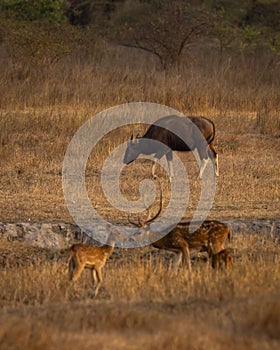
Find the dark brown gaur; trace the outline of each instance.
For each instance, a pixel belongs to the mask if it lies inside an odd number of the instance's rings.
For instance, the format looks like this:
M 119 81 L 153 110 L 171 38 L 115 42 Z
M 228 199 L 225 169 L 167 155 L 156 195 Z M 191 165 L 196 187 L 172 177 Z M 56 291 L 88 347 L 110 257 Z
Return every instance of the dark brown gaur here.
M 209 158 L 213 157 L 215 163 L 216 175 L 219 176 L 218 159 L 218 155 L 214 148 L 213 144 L 215 136 L 215 124 L 209 119 L 204 117 L 196 116 L 182 117 L 171 115 L 159 119 L 149 127 L 146 133 L 140 138 L 133 139 L 133 134 L 127 147 L 123 161 L 126 165 L 132 162 L 141 154 L 148 155 L 154 154 L 151 170 L 151 176 L 155 177 L 155 167 L 156 161 L 165 156 L 167 160 L 169 171 L 170 181 L 173 176 L 173 167 L 172 162 L 173 158 L 172 151 L 192 151 L 198 154 L 200 161 L 200 166 L 199 177 L 201 178 L 207 164 Z M 152 142 L 148 140 L 158 141 L 158 143 Z

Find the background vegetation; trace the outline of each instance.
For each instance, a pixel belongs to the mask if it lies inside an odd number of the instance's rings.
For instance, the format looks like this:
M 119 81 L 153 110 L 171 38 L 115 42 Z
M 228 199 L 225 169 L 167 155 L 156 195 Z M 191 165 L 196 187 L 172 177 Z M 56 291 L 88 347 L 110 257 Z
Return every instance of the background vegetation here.
M 61 182 L 62 163 L 69 141 L 81 124 L 105 108 L 132 101 L 147 101 L 168 105 L 187 115 L 205 115 L 214 120 L 216 127 L 216 147 L 220 157 L 220 173 L 210 217 L 223 220 L 235 218 L 239 220 L 266 219 L 274 220 L 279 217 L 280 82 L 280 3 L 276 0 L 207 0 L 203 1 L 127 0 L 96 1 L 84 0 L 0 0 L 0 220 L 9 222 L 26 221 L 71 221 L 64 199 Z M 149 248 L 137 251 L 116 251 L 104 269 L 104 285 L 97 300 L 92 301 L 92 291 L 86 271 L 75 286 L 68 288 L 65 261 L 58 253 L 13 242 L 0 241 L 0 349 L 100 348 L 107 349 L 169 348 L 214 349 L 279 349 L 279 237 L 242 232 L 234 237 L 230 247 L 234 258 L 233 270 L 228 276 L 222 271 L 213 271 L 202 258 L 196 258 L 192 277 L 184 267 L 177 272 L 170 269 L 169 254 L 157 254 Z M 116 131 L 103 139 L 93 151 L 87 165 L 86 178 L 89 195 L 95 207 L 105 219 L 127 223 L 127 215 L 112 208 L 102 193 L 100 175 L 104 161 L 115 146 L 128 139 L 135 130 L 131 127 Z M 125 168 L 121 175 L 120 182 L 124 195 L 131 200 L 137 199 L 139 181 L 149 176 L 150 162 L 139 161 Z M 192 155 L 180 155 L 187 166 L 190 183 L 190 201 L 185 217 L 191 217 L 200 197 L 200 181 L 195 181 L 197 166 Z M 169 185 L 165 172 L 157 168 L 164 192 L 164 205 L 168 203 Z
M 35 221 L 71 221 L 64 201 L 61 184 L 61 171 L 64 154 L 71 138 L 83 122 L 105 108 L 132 101 L 148 101 L 170 106 L 187 115 L 205 115 L 214 120 L 216 125 L 216 146 L 220 156 L 221 175 L 218 181 L 215 201 L 210 215 L 214 217 L 274 218 L 279 204 L 279 99 L 280 64 L 278 47 L 279 33 L 279 1 L 273 1 L 148 1 L 44 1 L 0 0 L 0 27 L 0 105 L 1 207 L 0 218 L 4 221 L 30 220 Z M 114 147 L 128 138 L 134 128 L 130 128 L 104 139 L 93 153 L 88 163 L 87 178 L 89 193 L 94 203 L 107 218 L 111 217 L 112 208 L 100 190 L 100 174 L 104 160 Z M 124 194 L 132 200 L 138 196 L 137 180 L 148 174 L 149 163 L 137 163 L 125 169 L 121 181 Z M 189 212 L 185 215 L 190 217 L 199 197 L 200 183 L 191 180 L 192 187 Z M 192 157 L 184 155 L 190 177 L 198 170 Z M 135 187 L 126 185 L 131 172 L 138 173 Z M 122 222 L 127 214 L 119 212 L 113 217 Z

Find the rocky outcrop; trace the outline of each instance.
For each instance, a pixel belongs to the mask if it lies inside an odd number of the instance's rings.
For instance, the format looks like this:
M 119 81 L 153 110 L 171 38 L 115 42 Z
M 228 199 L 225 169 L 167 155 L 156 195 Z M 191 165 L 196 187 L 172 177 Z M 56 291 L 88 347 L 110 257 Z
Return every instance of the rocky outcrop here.
M 5 240 L 12 241 L 25 242 L 31 245 L 47 248 L 58 249 L 64 248 L 73 242 L 79 241 L 83 241 L 83 234 L 78 226 L 72 224 L 56 223 L 0 223 L 0 239 Z
M 263 220 L 241 221 L 237 221 L 231 220 L 233 221 L 225 221 L 230 227 L 232 231 L 233 234 L 244 233 L 253 232 L 261 234 L 266 234 L 280 238 L 280 220 Z
M 84 242 L 99 245 L 100 243 L 91 238 L 80 230 L 81 229 L 76 225 L 68 223 L 2 223 L 0 225 L 0 240 L 23 242 L 34 246 L 53 249 L 62 249 L 67 247 L 76 242 Z M 236 234 L 252 232 L 269 235 L 280 241 L 280 220 L 267 220 L 241 221 L 236 221 L 225 221 L 231 228 L 233 235 Z M 105 231 L 107 230 L 98 223 L 94 226 L 97 232 Z

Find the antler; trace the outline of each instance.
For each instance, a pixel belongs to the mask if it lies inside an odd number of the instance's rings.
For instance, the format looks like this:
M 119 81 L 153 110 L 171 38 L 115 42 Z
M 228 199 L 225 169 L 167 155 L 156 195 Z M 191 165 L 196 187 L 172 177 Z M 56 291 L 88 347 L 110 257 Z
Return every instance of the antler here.
M 139 222 L 139 217 L 138 219 L 138 223 L 134 221 L 133 222 L 130 218 L 130 215 L 128 215 L 127 219 L 129 222 L 130 223 L 138 227 L 141 226 Z
M 138 223 L 135 222 L 131 220 L 130 219 L 129 214 L 128 216 L 128 221 L 132 224 L 139 227 L 144 227 L 150 222 L 156 219 L 160 214 L 162 210 L 162 189 L 160 185 L 160 204 L 159 208 L 157 212 L 154 216 L 151 216 L 150 207 L 147 207 L 144 200 L 145 209 L 147 210 L 147 214 L 146 218 L 142 219 L 139 218 L 141 217 L 138 217 Z
M 144 227 L 145 226 L 150 222 L 153 221 L 161 214 L 162 208 L 162 189 L 160 185 L 159 184 L 160 190 L 160 204 L 159 208 L 157 212 L 154 216 L 151 217 L 151 215 L 150 208 L 147 208 L 148 212 L 148 213 L 147 217 L 143 220 L 141 221 Z

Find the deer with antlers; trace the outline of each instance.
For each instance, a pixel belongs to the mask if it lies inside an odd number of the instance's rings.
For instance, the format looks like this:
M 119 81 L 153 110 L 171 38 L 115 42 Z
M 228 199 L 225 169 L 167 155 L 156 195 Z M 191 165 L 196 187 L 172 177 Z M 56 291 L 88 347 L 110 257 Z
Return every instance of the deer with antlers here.
M 155 240 L 152 244 L 153 247 L 173 252 L 177 255 L 177 260 L 176 265 L 179 266 L 184 256 L 187 261 L 188 266 L 191 270 L 190 250 L 195 249 L 199 249 L 201 252 L 206 251 L 212 262 L 213 269 L 219 266 L 218 262 L 222 261 L 229 266 L 231 261 L 230 253 L 225 248 L 225 244 L 227 239 L 230 241 L 231 234 L 230 229 L 227 225 L 216 220 L 209 220 L 204 222 L 193 232 L 191 232 L 191 222 L 180 222 L 173 228 L 165 230 L 168 233 L 158 240 Z M 162 192 L 160 188 L 160 207 L 156 214 L 152 217 L 150 210 L 146 207 L 148 213 L 145 219 L 138 218 L 138 223 L 133 222 L 128 218 L 131 223 L 139 227 L 139 233 L 137 234 L 140 239 L 146 236 L 156 235 L 150 228 L 150 223 L 154 221 L 161 213 L 162 209 Z
M 101 270 L 105 264 L 107 260 L 111 255 L 114 249 L 116 241 L 116 234 L 110 233 L 106 244 L 99 247 L 86 245 L 86 244 L 73 244 L 69 250 L 67 259 L 68 267 L 69 279 L 74 282 L 79 278 L 85 267 L 91 269 L 92 282 L 94 287 L 96 286 L 94 296 L 95 297 L 97 296 L 100 286 L 102 282 L 102 275 Z

